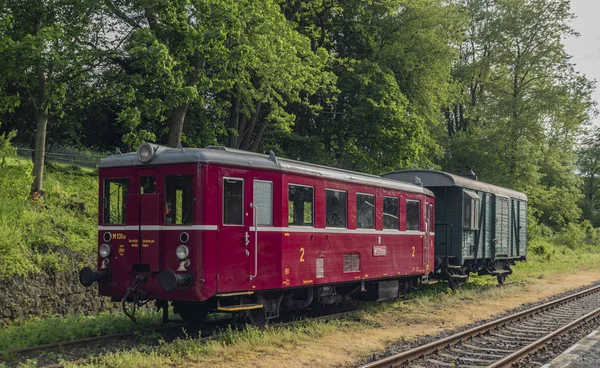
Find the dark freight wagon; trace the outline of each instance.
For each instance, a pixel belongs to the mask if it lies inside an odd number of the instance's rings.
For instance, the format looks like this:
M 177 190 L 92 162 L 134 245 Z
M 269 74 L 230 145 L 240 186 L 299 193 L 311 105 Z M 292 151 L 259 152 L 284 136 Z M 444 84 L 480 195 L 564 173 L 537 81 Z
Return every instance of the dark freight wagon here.
M 384 177 L 401 181 L 420 183 L 436 195 L 435 224 L 435 241 L 436 275 L 449 280 L 453 287 L 467 280 L 469 272 L 476 272 L 481 275 L 496 275 L 499 283 L 503 283 L 507 275 L 513 272 L 509 267 L 517 261 L 526 259 L 527 196 L 521 192 L 477 181 L 475 175 L 470 171 L 467 178 L 439 171 L 425 170 L 404 170 L 381 175 Z

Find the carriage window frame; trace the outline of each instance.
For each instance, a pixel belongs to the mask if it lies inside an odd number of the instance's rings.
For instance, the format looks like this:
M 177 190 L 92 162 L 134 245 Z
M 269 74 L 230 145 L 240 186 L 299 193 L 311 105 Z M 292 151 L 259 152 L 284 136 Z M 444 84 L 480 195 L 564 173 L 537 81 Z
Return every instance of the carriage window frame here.
M 222 222 L 223 226 L 244 226 L 245 224 L 244 207 L 245 193 L 245 181 L 243 178 L 231 177 L 223 177 L 222 186 L 221 185 L 222 191 Z M 227 223 L 225 220 L 226 211 L 225 202 L 225 181 L 227 180 L 242 181 L 241 210 L 241 223 Z
M 288 183 L 288 216 L 287 220 L 288 224 L 288 227 L 315 227 L 315 187 L 310 185 L 298 184 L 292 183 Z M 309 224 L 301 223 L 303 224 L 291 223 L 289 221 L 289 214 L 290 209 L 289 202 L 290 190 L 289 190 L 291 186 L 298 187 L 308 188 L 312 190 L 311 205 L 311 223 Z M 302 203 L 308 203 L 307 201 Z
M 376 198 L 375 194 L 358 192 L 356 194 L 356 228 L 359 230 L 371 230 L 376 228 L 376 223 L 375 225 L 376 217 Z M 371 219 L 372 217 L 372 226 L 370 227 L 363 227 L 359 226 L 359 198 L 360 196 L 369 197 L 371 197 L 373 202 L 371 208 L 372 214 Z
M 400 229 L 400 222 L 401 218 L 400 209 L 400 199 L 397 197 L 388 196 L 384 196 L 383 199 L 383 207 L 382 211 L 383 215 L 383 229 L 386 230 L 395 230 L 399 231 Z M 396 202 L 397 212 L 395 215 L 386 212 L 386 200 L 393 200 Z M 395 227 L 386 227 L 386 216 L 391 216 L 395 217 L 396 221 L 395 222 Z
M 464 191 L 463 216 L 463 228 L 467 230 L 479 230 L 479 224 L 481 213 L 480 209 L 481 203 L 481 197 L 475 192 L 470 191 L 465 189 Z
M 103 190 L 102 221 L 103 225 L 122 225 L 126 224 L 127 218 L 127 197 L 129 193 L 130 189 L 130 184 L 131 178 L 127 177 L 120 177 L 116 178 L 103 178 Z M 106 219 L 107 187 L 107 183 L 111 182 L 116 182 L 114 183 L 122 182 L 124 183 L 123 187 L 124 189 L 122 199 L 121 210 L 121 216 L 122 222 L 117 223 L 115 222 L 107 222 Z M 108 197 L 110 197 L 110 186 L 108 186 L 109 190 Z M 109 221 L 110 219 L 110 207 L 109 209 Z
M 325 213 L 326 215 L 325 222 L 326 228 L 339 229 L 347 229 L 348 227 L 348 192 L 347 190 L 343 190 L 326 188 L 325 199 L 325 205 L 326 209 Z M 329 216 L 329 210 L 327 198 L 328 194 L 328 192 L 337 192 L 344 193 L 346 197 L 345 198 L 345 212 L 344 225 L 342 226 L 331 226 L 327 223 Z
M 421 200 L 407 199 L 406 202 L 406 214 L 405 218 L 406 222 L 406 231 L 420 232 L 422 230 L 421 223 Z M 409 220 L 408 205 L 410 203 L 416 203 L 418 204 L 417 209 L 418 209 L 417 216 L 417 220 L 418 228 L 416 229 L 409 229 L 409 225 L 408 220 Z
M 174 175 L 164 175 L 164 197 L 165 201 L 164 222 L 165 226 L 187 225 L 191 225 L 194 223 L 195 213 L 194 206 L 197 200 L 194 194 L 194 176 L 191 174 L 178 174 Z M 176 185 L 174 188 L 175 208 L 174 221 L 168 224 L 169 212 L 174 210 L 173 208 L 168 206 L 168 200 L 171 196 L 170 195 L 169 186 L 170 180 L 179 178 L 180 176 L 184 181 L 184 185 L 189 185 L 188 189 L 192 200 L 185 201 L 183 189 L 177 189 Z M 177 211 L 179 211 L 178 204 L 181 204 L 181 222 L 177 222 Z M 181 202 L 178 201 L 177 194 L 181 190 Z M 186 183 L 185 180 L 189 180 L 189 183 Z

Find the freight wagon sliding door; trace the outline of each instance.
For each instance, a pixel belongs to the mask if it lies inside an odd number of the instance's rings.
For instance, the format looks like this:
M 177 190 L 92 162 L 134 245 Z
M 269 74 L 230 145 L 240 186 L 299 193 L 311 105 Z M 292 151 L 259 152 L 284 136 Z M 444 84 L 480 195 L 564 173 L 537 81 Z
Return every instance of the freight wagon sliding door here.
M 511 223 L 510 218 L 510 198 L 496 195 L 495 232 L 496 237 L 495 240 L 495 257 L 506 257 L 508 254 L 510 243 L 510 227 Z

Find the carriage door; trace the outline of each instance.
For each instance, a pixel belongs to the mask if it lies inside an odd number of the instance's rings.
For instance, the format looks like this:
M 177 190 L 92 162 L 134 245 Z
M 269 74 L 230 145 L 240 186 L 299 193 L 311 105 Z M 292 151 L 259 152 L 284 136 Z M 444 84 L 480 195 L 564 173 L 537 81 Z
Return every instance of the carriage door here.
M 495 242 L 495 257 L 504 257 L 508 256 L 508 252 L 510 239 L 510 199 L 507 197 L 496 195 L 496 201 Z
M 425 202 L 425 230 L 423 248 L 424 255 L 423 256 L 423 269 L 428 273 L 430 266 L 430 256 L 431 238 L 430 233 L 434 230 L 432 230 L 433 204 L 429 203 L 430 202 Z
M 138 238 L 139 264 L 142 265 L 140 270 L 147 271 L 146 266 L 152 272 L 159 272 L 159 229 L 161 213 L 159 188 L 163 188 L 162 181 L 162 177 L 159 177 L 154 170 L 142 169 L 136 171 L 136 181 L 138 197 L 138 204 L 139 234 Z
M 251 229 L 252 225 L 252 210 L 250 206 L 252 195 L 252 185 L 247 171 L 222 168 L 218 177 L 219 183 L 219 193 L 221 208 L 219 229 L 218 262 L 218 293 L 250 290 L 250 277 L 253 273 L 254 260 L 253 256 L 254 244 L 254 233 Z

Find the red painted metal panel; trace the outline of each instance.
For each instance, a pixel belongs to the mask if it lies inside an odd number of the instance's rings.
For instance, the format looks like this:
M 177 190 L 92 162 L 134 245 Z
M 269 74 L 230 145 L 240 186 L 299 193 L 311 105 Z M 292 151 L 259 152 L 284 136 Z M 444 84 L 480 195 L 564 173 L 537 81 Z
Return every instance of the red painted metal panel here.
M 127 226 L 146 225 L 139 242 L 142 248 L 141 263 L 150 264 L 152 271 L 147 282 L 141 286 L 150 298 L 186 301 L 203 301 L 218 292 L 273 289 L 354 281 L 419 276 L 433 271 L 433 228 L 425 229 L 425 202 L 433 203 L 433 198 L 426 195 L 336 181 L 327 178 L 253 169 L 249 167 L 230 167 L 205 164 L 184 164 L 138 168 L 137 175 L 134 169 L 111 168 L 101 169 L 101 179 L 126 175 L 132 179 L 130 193 L 138 193 L 140 176 L 156 176 L 156 194 L 130 195 L 127 200 Z M 180 262 L 175 255 L 182 226 L 165 225 L 163 182 L 166 175 L 190 174 L 195 175 L 195 188 L 194 227 L 188 228 L 191 266 L 187 269 L 194 277 L 193 286 L 166 292 L 158 286 L 158 272 L 164 269 L 178 269 Z M 314 187 L 314 227 L 288 227 L 288 187 L 290 183 Z M 121 296 L 136 277 L 128 263 L 130 252 L 134 255 L 133 239 L 138 240 L 136 231 L 126 230 L 125 254 L 111 261 L 114 282 L 100 287 L 102 295 Z M 223 225 L 223 180 L 228 177 L 244 179 L 243 225 Z M 273 185 L 273 225 L 254 227 L 254 215 L 250 205 L 253 200 L 253 180 L 271 181 Z M 325 193 L 327 188 L 347 191 L 348 196 L 347 211 L 347 229 L 326 229 Z M 375 229 L 356 229 L 356 193 L 375 194 Z M 383 196 L 399 198 L 400 230 L 383 230 Z M 406 199 L 421 200 L 421 231 L 415 232 L 406 231 Z M 356 272 L 344 272 L 344 254 L 360 254 L 360 266 Z M 249 276 L 254 273 L 254 235 L 258 235 L 257 277 L 251 280 Z M 323 277 L 317 277 L 317 259 L 323 259 Z M 154 246 L 143 247 L 145 239 L 155 240 Z
M 250 261 L 251 257 L 250 250 L 250 228 L 252 221 L 250 204 L 252 188 L 248 174 L 248 170 L 243 170 L 227 168 L 220 168 L 216 173 L 215 179 L 217 186 L 217 193 L 219 210 L 218 223 L 219 238 L 218 251 L 218 292 L 224 292 L 250 289 Z M 223 188 L 225 179 L 231 182 L 242 180 L 243 195 L 241 207 L 242 219 L 242 224 L 224 224 L 225 209 L 224 208 L 224 192 Z
M 144 264 L 150 267 L 151 272 L 159 272 L 159 260 L 160 248 L 158 224 L 159 224 L 159 215 L 161 212 L 159 209 L 159 193 L 153 193 L 151 194 L 141 194 L 139 203 L 140 213 L 140 264 Z

